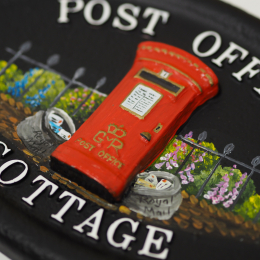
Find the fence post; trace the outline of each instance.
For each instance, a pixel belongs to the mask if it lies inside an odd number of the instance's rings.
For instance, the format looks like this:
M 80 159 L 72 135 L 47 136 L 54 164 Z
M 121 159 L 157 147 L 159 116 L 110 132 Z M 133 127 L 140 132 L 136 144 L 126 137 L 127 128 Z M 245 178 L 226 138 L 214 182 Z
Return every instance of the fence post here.
M 233 151 L 235 147 L 233 143 L 226 145 L 224 149 L 224 156 L 220 158 L 218 162 L 216 164 L 211 172 L 201 187 L 196 196 L 196 198 L 200 197 L 202 193 L 203 192 L 205 187 L 213 175 L 217 168 L 221 162 L 223 158 L 225 158 L 227 154 L 229 154 Z
M 178 168 L 176 172 L 174 173 L 177 174 L 182 170 L 182 169 L 192 154 L 196 148 L 197 147 L 193 147 L 189 154 L 186 156 L 184 160 Z M 205 139 L 206 141 L 207 136 L 207 132 L 205 131 L 201 133 L 200 133 L 198 137 L 198 143 L 200 143 L 204 141 Z
M 230 208 L 231 212 L 232 211 L 240 198 L 245 190 L 248 183 L 252 177 L 253 176 L 255 167 L 260 164 L 260 156 L 258 156 L 254 158 L 251 163 L 253 167 L 253 169 L 247 178 L 239 193 L 237 197 Z
M 10 67 L 12 63 L 16 60 L 25 52 L 29 51 L 31 49 L 32 45 L 33 44 L 29 41 L 28 41 L 24 43 L 23 43 L 19 48 L 18 52 L 9 60 L 7 64 L 0 72 L 0 76 L 4 74 L 6 70 Z
M 84 99 L 74 111 L 72 114 L 72 116 L 76 115 L 77 113 L 83 105 L 83 104 L 87 102 L 93 93 L 93 90 L 97 90 L 98 89 L 105 84 L 106 80 L 106 77 L 104 77 L 100 79 L 96 84 L 95 88 L 91 90 L 90 94 Z
M 59 101 L 60 99 L 66 92 L 71 86 L 72 85 L 73 85 L 76 80 L 77 79 L 85 74 L 85 68 L 83 67 L 79 68 L 78 68 L 74 74 L 73 78 L 72 79 L 66 86 L 57 96 L 52 103 L 51 102 L 50 108 L 54 107 Z

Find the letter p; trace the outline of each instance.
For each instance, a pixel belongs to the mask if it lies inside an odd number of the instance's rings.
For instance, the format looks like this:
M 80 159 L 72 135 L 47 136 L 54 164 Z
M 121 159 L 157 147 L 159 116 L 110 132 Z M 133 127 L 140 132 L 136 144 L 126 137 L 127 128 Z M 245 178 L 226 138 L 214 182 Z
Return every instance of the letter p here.
M 81 11 L 84 7 L 84 1 L 82 0 L 58 0 L 58 1 L 60 4 L 60 15 L 58 19 L 58 22 L 61 23 L 68 23 L 69 21 L 68 14 L 71 13 L 75 13 Z M 69 3 L 75 3 L 75 6 L 73 7 L 69 7 Z

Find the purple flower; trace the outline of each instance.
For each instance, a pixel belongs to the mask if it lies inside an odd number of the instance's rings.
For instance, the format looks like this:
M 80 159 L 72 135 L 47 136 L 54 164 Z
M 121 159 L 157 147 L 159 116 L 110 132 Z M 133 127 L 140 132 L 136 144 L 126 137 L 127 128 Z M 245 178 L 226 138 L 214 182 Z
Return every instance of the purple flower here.
M 178 167 L 179 166 L 175 161 L 171 160 L 170 159 L 170 163 L 175 167 Z
M 240 179 L 241 181 L 247 177 L 247 173 L 246 173 L 242 174 L 242 175 Z
M 186 171 L 186 172 L 191 170 L 191 167 L 187 167 L 184 171 Z
M 215 186 L 219 187 L 222 187 L 225 182 L 220 182 L 220 183 Z
M 164 157 L 160 157 L 161 162 L 162 161 L 166 161 L 167 159 Z
M 199 161 L 202 162 L 203 162 L 203 157 L 201 156 L 199 156 Z
M 212 204 L 218 204 L 220 202 L 217 197 L 212 197 Z
M 236 189 L 237 188 L 240 186 L 239 182 L 236 182 L 235 185 Z
M 183 171 L 180 171 L 179 174 L 183 174 Z
M 193 163 L 191 163 L 191 169 L 194 170 L 195 168 L 195 164 Z
M 226 175 L 222 177 L 226 183 L 227 182 L 229 181 L 228 174 L 226 174 Z
M 191 130 L 189 133 L 185 135 L 185 138 L 191 138 L 193 134 L 193 132 Z
M 229 186 L 228 182 L 226 182 L 223 184 L 223 188 L 227 188 Z
M 227 190 L 227 189 L 223 187 L 221 188 L 220 189 L 219 194 L 221 195 L 225 195 L 224 194 Z
M 220 195 L 217 195 L 218 200 L 220 201 L 224 201 L 224 197 Z
M 182 180 L 181 184 L 182 183 L 183 184 L 187 184 L 190 183 L 186 180 Z
M 169 162 L 167 162 L 166 165 L 167 170 L 173 169 L 172 168 Z
M 231 206 L 230 205 L 228 202 L 224 202 L 223 205 L 226 209 L 227 208 Z
M 183 175 L 180 175 L 180 178 L 184 180 L 187 180 L 187 177 Z
M 158 169 L 162 169 L 160 168 L 166 163 L 164 162 L 156 164 L 155 163 L 155 167 Z
M 203 197 L 206 199 L 212 199 L 210 198 L 212 197 L 207 194 L 206 193 Z
M 238 165 L 233 165 L 233 169 L 234 167 L 236 170 L 237 166 Z
M 204 157 L 206 155 L 205 151 L 202 155 Z
M 192 176 L 189 180 L 190 182 L 194 182 L 194 178 Z
M 166 154 L 165 157 L 168 161 L 169 160 L 171 156 L 170 153 L 168 154 Z
M 187 173 L 186 171 L 187 176 L 189 177 L 193 177 L 193 174 L 192 176 L 189 170 Z
M 239 193 L 236 188 L 233 188 L 233 195 L 238 195 Z

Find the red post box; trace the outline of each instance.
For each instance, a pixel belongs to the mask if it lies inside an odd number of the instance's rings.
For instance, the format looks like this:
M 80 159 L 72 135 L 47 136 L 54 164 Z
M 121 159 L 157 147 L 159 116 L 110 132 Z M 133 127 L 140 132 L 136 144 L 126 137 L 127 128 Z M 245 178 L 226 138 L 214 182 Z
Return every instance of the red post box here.
M 68 141 L 59 146 L 51 155 L 51 168 L 90 190 L 102 197 L 109 200 L 119 200 L 134 177 L 148 166 L 160 153 L 179 128 L 189 117 L 194 110 L 200 105 L 218 93 L 218 80 L 213 71 L 197 58 L 190 54 L 180 49 L 165 44 L 154 42 L 144 42 L 139 45 L 134 63 L 131 69 L 120 83 L 93 114 Z

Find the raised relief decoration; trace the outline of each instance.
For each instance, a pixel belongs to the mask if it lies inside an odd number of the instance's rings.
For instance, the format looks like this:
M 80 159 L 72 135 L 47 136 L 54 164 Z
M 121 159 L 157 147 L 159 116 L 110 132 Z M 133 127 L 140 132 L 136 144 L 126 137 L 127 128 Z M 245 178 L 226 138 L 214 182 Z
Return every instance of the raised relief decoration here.
M 218 90 L 218 80 L 214 73 L 198 59 L 183 50 L 162 43 L 150 42 L 144 42 L 139 45 L 133 66 L 126 76 L 100 106 L 97 110 L 68 141 L 59 146 L 51 155 L 51 168 L 109 201 L 120 200 L 131 182 L 137 174 L 144 170 L 163 149 L 168 142 L 174 135 L 179 127 L 186 121 L 194 110 L 200 105 L 217 94 Z M 165 179 L 165 183 L 161 182 L 158 188 L 169 187 L 170 183 Z M 145 183 L 140 178 L 139 182 Z

